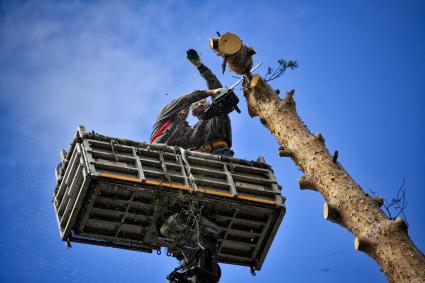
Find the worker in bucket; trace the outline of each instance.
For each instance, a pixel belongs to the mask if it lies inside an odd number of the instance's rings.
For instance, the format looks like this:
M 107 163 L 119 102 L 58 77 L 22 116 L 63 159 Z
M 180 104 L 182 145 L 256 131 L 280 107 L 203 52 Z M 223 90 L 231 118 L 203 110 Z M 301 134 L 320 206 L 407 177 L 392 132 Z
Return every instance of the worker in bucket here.
M 205 121 L 200 120 L 194 127 L 194 129 L 191 135 L 191 140 L 195 145 L 193 148 L 197 151 L 199 151 L 222 156 L 232 157 L 234 153 L 231 149 L 232 143 L 231 122 L 229 116 L 226 114 L 222 114 Z M 197 51 L 193 49 L 189 49 L 187 52 L 187 58 L 197 69 L 206 82 L 209 89 L 218 89 L 222 90 L 222 85 L 215 75 L 213 74 L 211 70 L 202 63 Z M 209 103 L 207 99 L 202 99 L 193 103 L 191 106 L 193 116 L 200 118 L 200 114 L 204 112 L 209 107 Z
M 178 146 L 187 149 L 194 147 L 190 140 L 193 129 L 186 120 L 189 112 L 190 105 L 198 101 L 214 95 L 220 92 L 221 89 L 209 89 L 211 90 L 201 91 L 198 90 L 175 99 L 162 108 L 155 121 L 153 126 L 153 130 L 151 134 L 150 141 L 152 143 L 163 143 L 172 146 Z

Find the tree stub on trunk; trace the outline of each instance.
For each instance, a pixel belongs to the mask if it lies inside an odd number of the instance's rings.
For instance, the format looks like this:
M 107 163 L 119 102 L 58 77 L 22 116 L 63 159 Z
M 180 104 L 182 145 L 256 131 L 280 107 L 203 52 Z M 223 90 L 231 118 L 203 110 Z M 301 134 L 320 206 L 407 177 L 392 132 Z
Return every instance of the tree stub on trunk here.
M 337 208 L 325 202 L 324 205 L 323 211 L 325 220 L 329 220 L 335 223 L 340 224 L 340 214 Z

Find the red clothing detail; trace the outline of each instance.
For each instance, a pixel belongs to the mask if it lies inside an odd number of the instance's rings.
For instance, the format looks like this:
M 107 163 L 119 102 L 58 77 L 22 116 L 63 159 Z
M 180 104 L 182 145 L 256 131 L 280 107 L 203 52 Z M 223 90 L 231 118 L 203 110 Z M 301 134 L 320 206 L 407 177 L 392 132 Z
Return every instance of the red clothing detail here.
M 171 120 L 168 120 L 164 122 L 158 130 L 152 137 L 150 143 L 153 143 L 156 139 L 158 136 L 162 135 L 169 126 L 171 122 Z

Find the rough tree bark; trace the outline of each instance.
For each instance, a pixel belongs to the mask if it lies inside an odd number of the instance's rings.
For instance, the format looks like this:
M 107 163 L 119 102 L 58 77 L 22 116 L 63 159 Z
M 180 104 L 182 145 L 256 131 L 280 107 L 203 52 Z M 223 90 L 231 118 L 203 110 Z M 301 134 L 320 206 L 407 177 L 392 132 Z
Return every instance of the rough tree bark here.
M 278 153 L 283 156 L 292 158 L 305 175 L 298 180 L 301 189 L 311 189 L 320 192 L 326 200 L 324 207 L 324 215 L 326 219 L 341 225 L 346 228 L 355 235 L 354 245 L 356 249 L 365 252 L 378 263 L 390 282 L 425 282 L 425 256 L 414 244 L 410 239 L 407 233 L 407 225 L 400 216 L 394 220 L 389 219 L 380 208 L 383 202 L 381 198 L 373 198 L 364 192 L 345 170 L 341 164 L 332 156 L 326 147 L 324 138 L 320 133 L 313 135 L 306 126 L 298 115 L 293 97 L 294 90 L 287 92 L 285 98 L 281 99 L 275 91 L 258 75 L 253 76 L 247 75 L 244 84 L 243 91 L 248 103 L 248 109 L 251 116 L 259 116 L 261 123 L 268 128 L 282 146 Z M 243 61 L 238 63 L 244 65 Z

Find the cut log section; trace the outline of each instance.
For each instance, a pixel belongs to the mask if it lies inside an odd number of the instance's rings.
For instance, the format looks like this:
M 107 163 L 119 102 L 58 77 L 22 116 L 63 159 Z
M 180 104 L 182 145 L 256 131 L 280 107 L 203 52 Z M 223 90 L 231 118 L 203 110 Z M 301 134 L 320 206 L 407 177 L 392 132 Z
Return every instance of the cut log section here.
M 232 55 L 239 51 L 242 47 L 242 43 L 239 37 L 236 35 L 232 33 L 227 33 L 225 34 L 219 38 L 218 43 L 218 48 L 222 54 L 227 55 Z
M 245 46 L 237 35 L 232 33 L 226 33 L 221 36 L 217 38 L 211 38 L 209 42 L 211 49 L 217 52 L 219 56 L 223 57 L 224 63 L 228 65 L 231 71 L 241 75 L 245 74 L 249 74 L 253 64 L 252 57 L 255 53 L 255 51 L 253 48 Z

